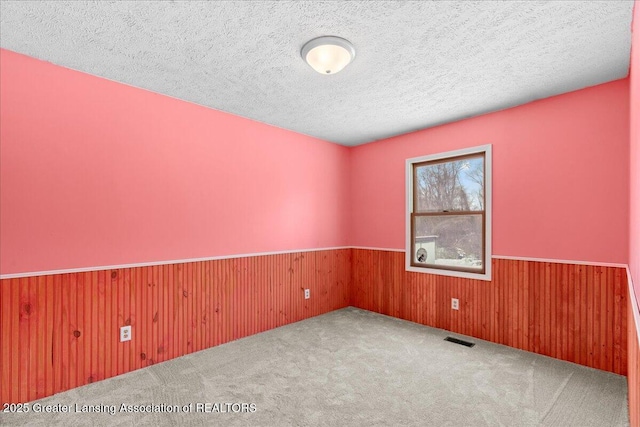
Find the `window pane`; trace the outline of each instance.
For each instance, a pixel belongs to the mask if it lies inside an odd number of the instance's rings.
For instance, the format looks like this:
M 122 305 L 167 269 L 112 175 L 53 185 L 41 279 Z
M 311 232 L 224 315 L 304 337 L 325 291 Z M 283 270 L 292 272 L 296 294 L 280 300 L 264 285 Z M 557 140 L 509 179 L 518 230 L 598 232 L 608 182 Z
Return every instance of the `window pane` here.
M 470 211 L 484 211 L 484 165 L 483 156 L 479 155 L 458 160 L 415 166 L 416 170 L 415 187 L 417 206 L 414 207 L 415 212 Z
M 419 264 L 469 268 L 482 270 L 483 262 L 482 244 L 483 240 L 482 229 L 482 215 L 478 214 L 468 215 L 450 215 L 416 216 L 414 227 L 415 232 L 414 239 L 414 262 Z

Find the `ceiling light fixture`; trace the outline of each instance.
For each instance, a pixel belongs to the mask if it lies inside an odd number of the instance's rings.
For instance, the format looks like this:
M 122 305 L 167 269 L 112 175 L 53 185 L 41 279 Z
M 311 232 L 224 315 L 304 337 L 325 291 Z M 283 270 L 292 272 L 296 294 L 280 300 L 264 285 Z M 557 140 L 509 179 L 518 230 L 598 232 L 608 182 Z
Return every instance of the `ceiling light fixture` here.
M 317 72 L 323 74 L 335 74 L 339 72 L 355 58 L 355 50 L 353 46 L 349 41 L 339 37 L 331 36 L 323 36 L 308 41 L 303 47 L 301 51 L 302 58 Z

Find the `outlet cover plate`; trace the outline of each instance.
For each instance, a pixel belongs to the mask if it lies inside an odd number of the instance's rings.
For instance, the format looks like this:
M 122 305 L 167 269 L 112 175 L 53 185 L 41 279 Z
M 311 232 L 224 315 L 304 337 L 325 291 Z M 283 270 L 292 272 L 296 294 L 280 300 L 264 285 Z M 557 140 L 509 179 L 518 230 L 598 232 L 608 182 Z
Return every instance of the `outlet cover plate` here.
M 459 310 L 459 300 L 456 298 L 452 298 L 451 301 L 451 308 L 455 310 Z
M 309 299 L 310 297 L 310 289 L 305 289 L 304 291 L 304 295 L 305 299 Z
M 120 342 L 130 341 L 131 339 L 131 327 L 132 326 L 128 325 L 120 328 Z

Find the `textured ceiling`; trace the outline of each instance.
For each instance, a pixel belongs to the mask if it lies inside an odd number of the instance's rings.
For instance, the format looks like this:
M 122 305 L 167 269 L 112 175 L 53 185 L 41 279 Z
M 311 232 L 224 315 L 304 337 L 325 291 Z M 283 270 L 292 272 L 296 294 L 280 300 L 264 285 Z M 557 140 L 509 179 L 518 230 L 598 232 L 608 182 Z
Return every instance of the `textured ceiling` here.
M 407 2 L 349 1 L 255 1 L 251 2 L 85 1 L 1 1 L 0 6 L 0 46 L 46 61 L 346 145 L 355 145 L 508 107 L 624 77 L 628 74 L 633 1 L 587 1 L 411 1 Z M 306 41 L 322 35 L 336 35 L 350 40 L 356 48 L 356 60 L 339 74 L 329 76 L 317 74 L 301 59 L 299 51 Z

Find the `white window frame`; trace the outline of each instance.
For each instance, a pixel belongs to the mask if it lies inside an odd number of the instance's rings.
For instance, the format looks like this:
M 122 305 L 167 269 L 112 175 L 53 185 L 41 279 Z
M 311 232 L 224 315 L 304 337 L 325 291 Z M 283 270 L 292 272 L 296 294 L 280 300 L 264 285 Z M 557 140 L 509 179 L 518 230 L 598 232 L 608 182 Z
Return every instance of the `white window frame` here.
M 405 267 L 406 271 L 482 280 L 491 281 L 492 239 L 492 145 L 488 144 L 474 147 L 419 157 L 411 158 L 406 160 L 406 230 Z M 485 155 L 485 168 L 484 172 L 485 178 L 485 236 L 484 273 L 477 273 L 425 267 L 411 266 L 412 246 L 411 215 L 413 211 L 413 165 L 419 163 L 481 153 Z

